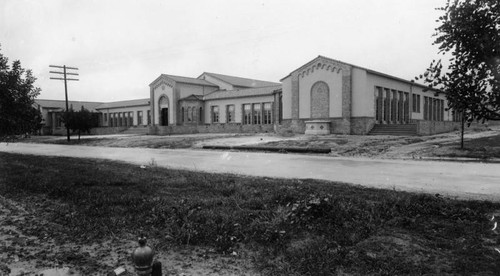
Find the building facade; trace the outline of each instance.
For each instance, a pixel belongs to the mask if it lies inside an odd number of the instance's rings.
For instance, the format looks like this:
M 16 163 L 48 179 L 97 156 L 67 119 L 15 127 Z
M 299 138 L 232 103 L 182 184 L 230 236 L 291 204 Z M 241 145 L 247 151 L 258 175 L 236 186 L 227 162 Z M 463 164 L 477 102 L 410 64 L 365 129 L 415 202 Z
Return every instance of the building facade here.
M 219 132 L 282 132 L 326 134 L 331 133 L 364 135 L 384 125 L 414 127 L 416 134 L 423 135 L 450 131 L 457 127 L 458 116 L 448 108 L 445 95 L 436 90 L 430 90 L 426 86 L 396 77 L 322 56 L 318 56 L 281 79 L 279 83 L 205 72 L 196 78 L 162 74 L 149 85 L 149 98 L 135 100 L 106 103 L 83 102 L 85 108 L 100 113 L 100 126 L 117 132 L 130 128 L 146 128 L 149 134 L 169 134 Z M 61 106 L 54 108 L 47 105 L 51 101 L 38 100 L 46 118 L 46 128 L 54 130 L 60 125 L 54 117 L 57 112 L 62 112 Z

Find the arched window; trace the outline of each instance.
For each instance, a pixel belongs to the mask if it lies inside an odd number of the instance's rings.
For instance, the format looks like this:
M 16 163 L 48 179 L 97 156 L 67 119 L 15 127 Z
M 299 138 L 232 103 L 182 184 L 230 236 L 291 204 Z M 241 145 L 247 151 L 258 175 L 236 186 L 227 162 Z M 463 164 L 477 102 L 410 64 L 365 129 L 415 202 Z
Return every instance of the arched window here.
M 328 85 L 322 81 L 318 81 L 312 86 L 311 91 L 311 118 L 326 118 L 330 117 L 329 114 L 329 102 L 330 98 Z

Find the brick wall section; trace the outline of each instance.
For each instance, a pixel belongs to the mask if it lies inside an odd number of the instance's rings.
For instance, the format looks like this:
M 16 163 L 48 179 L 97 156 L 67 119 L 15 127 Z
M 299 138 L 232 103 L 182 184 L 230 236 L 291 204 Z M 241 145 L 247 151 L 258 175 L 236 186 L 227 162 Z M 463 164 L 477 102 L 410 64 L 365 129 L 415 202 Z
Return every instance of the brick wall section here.
M 311 113 L 310 117 L 315 119 L 320 118 L 329 117 L 329 100 L 330 102 L 329 96 L 330 92 L 327 84 L 321 81 L 313 85 L 311 92 Z
M 91 131 L 91 135 L 101 135 L 116 134 L 124 131 L 130 127 L 99 127 L 97 128 L 92 128 Z
M 292 96 L 291 94 L 292 106 L 291 115 L 292 119 L 298 119 L 299 117 L 299 79 L 298 74 L 299 73 L 295 72 L 291 74 L 292 90 Z
M 415 122 L 417 126 L 417 134 L 420 135 L 429 135 L 441 133 L 449 132 L 460 129 L 460 122 L 440 121 L 417 120 Z
M 188 126 L 190 125 L 182 126 L 150 126 L 150 134 L 155 135 L 185 134 L 208 133 L 267 133 L 274 132 L 274 125 L 252 125 L 230 124 L 214 124 L 210 125 L 197 125 Z
M 351 134 L 356 135 L 367 135 L 371 130 L 374 126 L 376 122 L 374 118 L 372 117 L 352 117 L 351 120 L 351 124 L 350 126 L 351 130 Z
M 283 120 L 281 125 L 276 125 L 276 132 L 281 134 L 286 133 L 301 133 L 301 134 L 305 133 L 306 126 L 305 125 L 305 120 L 294 120 L 287 119 Z
M 351 106 L 352 102 L 351 79 L 351 67 L 345 66 L 342 69 L 342 116 L 343 120 L 342 125 L 342 134 L 351 134 L 351 112 L 352 108 Z

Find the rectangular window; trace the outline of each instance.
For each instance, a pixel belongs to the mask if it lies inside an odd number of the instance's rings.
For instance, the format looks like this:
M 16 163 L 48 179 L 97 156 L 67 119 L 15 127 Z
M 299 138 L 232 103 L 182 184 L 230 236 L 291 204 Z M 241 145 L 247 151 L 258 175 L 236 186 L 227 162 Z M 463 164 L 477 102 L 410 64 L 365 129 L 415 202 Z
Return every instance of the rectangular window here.
M 417 112 L 417 97 L 416 97 L 417 95 L 416 94 L 412 94 L 412 112 Z
M 212 119 L 212 123 L 218 123 L 219 121 L 219 106 L 213 106 L 211 107 Z
M 61 113 L 56 113 L 56 127 L 60 127 L 62 126 L 62 122 Z
M 231 123 L 235 121 L 234 119 L 235 117 L 235 106 L 233 105 L 227 105 L 226 108 L 226 119 L 227 123 Z
M 272 122 L 272 104 L 270 103 L 264 103 L 263 121 L 263 124 L 271 124 Z
M 255 103 L 257 104 L 253 104 L 253 124 L 261 124 L 261 104 L 259 103 Z
M 148 125 L 151 125 L 151 114 L 150 110 L 147 110 L 147 121 Z
M 129 118 L 129 126 L 132 126 L 133 124 L 133 112 L 129 112 L 129 116 L 128 114 Z
M 143 123 L 143 112 L 141 111 L 137 111 L 137 125 L 142 125 Z
M 422 96 L 415 94 L 413 94 L 412 97 L 413 102 L 412 105 L 412 111 L 416 113 L 420 113 L 421 111 L 421 106 L 420 102 L 421 98 L 420 97 Z
M 244 124 L 250 124 L 252 123 L 251 118 L 252 111 L 251 109 L 251 105 L 249 104 L 245 104 L 243 105 L 244 117 Z
M 428 97 L 424 96 L 424 120 L 428 120 L 428 112 L 429 106 L 427 105 L 429 105 L 428 101 Z
M 104 122 L 107 122 L 107 113 L 104 113 Z

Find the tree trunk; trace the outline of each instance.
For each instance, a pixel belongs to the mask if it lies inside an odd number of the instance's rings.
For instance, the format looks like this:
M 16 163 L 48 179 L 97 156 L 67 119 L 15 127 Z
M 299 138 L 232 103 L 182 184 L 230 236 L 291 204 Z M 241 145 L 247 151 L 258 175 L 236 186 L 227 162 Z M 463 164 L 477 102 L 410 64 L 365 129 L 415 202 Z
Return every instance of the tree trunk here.
M 80 142 L 80 135 L 81 131 L 79 129 L 78 131 L 78 142 Z
M 461 145 L 460 149 L 464 149 L 464 136 L 465 120 L 465 114 L 463 111 L 462 113 L 461 130 Z

